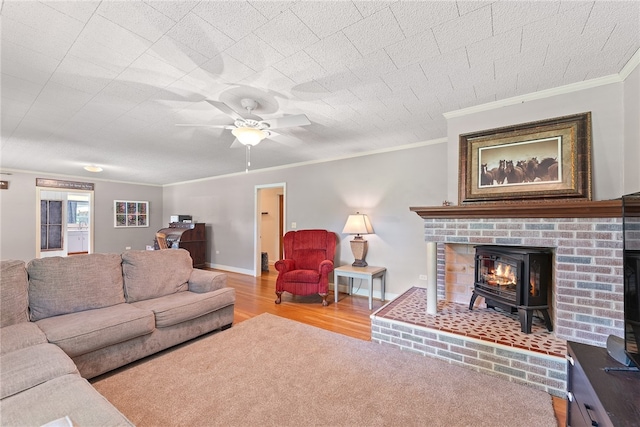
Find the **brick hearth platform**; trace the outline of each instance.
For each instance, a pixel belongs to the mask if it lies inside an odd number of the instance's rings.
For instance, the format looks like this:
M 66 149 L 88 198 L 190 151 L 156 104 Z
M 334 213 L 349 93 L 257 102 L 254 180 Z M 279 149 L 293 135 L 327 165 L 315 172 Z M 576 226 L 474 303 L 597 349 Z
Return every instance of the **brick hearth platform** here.
M 414 287 L 372 314 L 372 341 L 435 357 L 479 371 L 502 377 L 510 381 L 526 384 L 564 398 L 566 393 L 566 341 L 559 339 L 545 328 L 542 320 L 534 318 L 531 335 L 520 332 L 520 324 L 516 315 L 483 308 L 475 308 L 471 312 L 467 305 L 439 300 L 437 315 L 427 315 L 427 289 Z

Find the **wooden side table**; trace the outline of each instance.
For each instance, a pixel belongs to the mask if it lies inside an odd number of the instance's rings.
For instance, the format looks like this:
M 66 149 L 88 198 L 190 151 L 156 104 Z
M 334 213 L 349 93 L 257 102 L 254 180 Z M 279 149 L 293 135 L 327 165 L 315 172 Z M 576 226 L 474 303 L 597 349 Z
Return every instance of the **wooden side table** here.
M 340 276 L 349 278 L 349 294 L 351 294 L 353 289 L 353 279 L 363 279 L 368 281 L 369 287 L 369 309 L 372 310 L 373 286 L 373 278 L 381 278 L 381 301 L 384 301 L 386 271 L 386 267 L 365 266 L 367 267 L 355 267 L 351 265 L 344 265 L 334 269 L 334 289 L 335 303 L 338 303 L 338 279 Z

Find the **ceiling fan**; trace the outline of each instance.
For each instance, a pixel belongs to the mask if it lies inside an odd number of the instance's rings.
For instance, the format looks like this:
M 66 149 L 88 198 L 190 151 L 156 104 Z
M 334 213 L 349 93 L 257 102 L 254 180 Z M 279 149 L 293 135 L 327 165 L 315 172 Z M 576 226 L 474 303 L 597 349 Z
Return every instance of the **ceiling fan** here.
M 207 99 L 207 102 L 222 112 L 234 119 L 233 124 L 227 125 L 183 124 L 178 124 L 175 126 L 194 126 L 229 129 L 236 138 L 231 147 L 238 146 L 237 143 L 247 146 L 255 146 L 264 139 L 280 135 L 272 130 L 290 127 L 303 126 L 311 124 L 306 115 L 302 114 L 284 116 L 279 118 L 263 120 L 261 117 L 257 116 L 252 113 L 258 106 L 258 102 L 254 99 L 246 98 L 241 100 L 242 107 L 247 110 L 245 114 L 240 114 L 223 102 Z

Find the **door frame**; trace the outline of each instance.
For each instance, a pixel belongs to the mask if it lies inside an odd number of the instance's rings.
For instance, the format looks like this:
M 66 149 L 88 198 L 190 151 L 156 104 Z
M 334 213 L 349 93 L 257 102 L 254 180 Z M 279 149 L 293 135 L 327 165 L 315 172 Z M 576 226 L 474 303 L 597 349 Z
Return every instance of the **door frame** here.
M 254 263 L 253 276 L 258 277 L 262 276 L 261 259 L 261 214 L 262 210 L 260 204 L 260 195 L 262 189 L 282 188 L 283 194 L 283 204 L 282 215 L 279 221 L 283 224 L 286 224 L 286 182 L 279 182 L 281 183 L 263 184 L 255 185 L 254 190 Z
M 63 203 L 63 234 L 64 238 L 63 249 L 50 256 L 57 255 L 68 256 L 68 231 L 66 222 L 67 214 L 67 200 L 68 194 L 75 194 L 86 193 L 89 197 L 89 213 L 88 236 L 89 240 L 88 245 L 88 253 L 94 253 L 94 226 L 95 220 L 94 211 L 95 197 L 94 190 L 86 190 L 52 187 L 46 187 L 36 186 L 36 240 L 35 245 L 36 247 L 35 258 L 42 258 L 41 243 L 41 212 L 40 205 L 42 192 L 50 192 L 65 193 L 65 203 Z M 64 255 L 60 254 L 64 251 Z

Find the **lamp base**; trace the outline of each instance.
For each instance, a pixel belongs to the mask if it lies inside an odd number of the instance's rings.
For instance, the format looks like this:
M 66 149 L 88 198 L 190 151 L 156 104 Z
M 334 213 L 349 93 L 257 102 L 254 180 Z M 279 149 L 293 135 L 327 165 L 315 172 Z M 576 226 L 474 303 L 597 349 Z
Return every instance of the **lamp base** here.
M 365 267 L 368 265 L 365 260 L 366 255 L 368 247 L 368 242 L 360 236 L 356 236 L 350 243 L 351 249 L 355 260 L 352 266 L 357 267 Z

